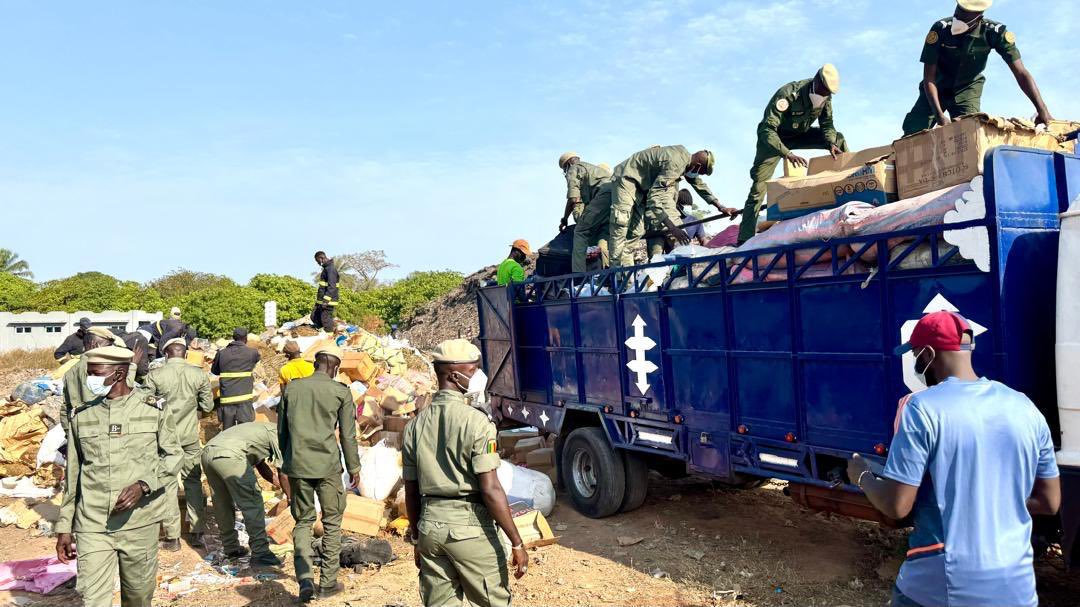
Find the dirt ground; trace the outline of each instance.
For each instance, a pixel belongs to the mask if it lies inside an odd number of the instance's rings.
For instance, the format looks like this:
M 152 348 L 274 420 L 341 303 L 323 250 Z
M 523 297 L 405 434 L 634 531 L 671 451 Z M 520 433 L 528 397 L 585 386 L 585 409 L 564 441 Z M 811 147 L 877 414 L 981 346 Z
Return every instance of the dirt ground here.
M 891 583 L 904 549 L 904 532 L 884 531 L 876 525 L 813 513 L 797 506 L 782 494 L 782 483 L 774 482 L 755 490 L 731 490 L 700 479 L 668 480 L 654 476 L 646 505 L 634 512 L 600 520 L 585 519 L 562 498 L 549 520 L 560 540 L 558 544 L 533 550 L 528 576 L 512 584 L 516 606 L 622 605 L 695 606 L 886 606 Z M 153 604 L 184 606 L 279 606 L 296 604 L 291 562 L 282 568 L 240 572 L 241 578 L 259 573 L 260 580 L 250 579 L 232 586 L 203 586 L 180 596 L 158 589 Z M 411 560 L 411 547 L 399 538 L 388 536 L 398 559 L 380 570 L 341 573 L 347 592 L 317 605 L 418 605 L 417 574 Z M 1052 554 L 1038 563 L 1041 604 L 1048 607 L 1075 605 L 1080 592 L 1080 577 L 1065 575 L 1059 555 Z M 0 561 L 50 555 L 55 540 L 9 527 L 0 529 Z M 203 551 L 197 552 L 185 545 L 180 553 L 162 552 L 159 576 L 165 579 L 187 575 L 202 561 Z M 49 596 L 0 592 L 0 604 L 56 606 L 77 604 L 74 590 L 62 587 Z

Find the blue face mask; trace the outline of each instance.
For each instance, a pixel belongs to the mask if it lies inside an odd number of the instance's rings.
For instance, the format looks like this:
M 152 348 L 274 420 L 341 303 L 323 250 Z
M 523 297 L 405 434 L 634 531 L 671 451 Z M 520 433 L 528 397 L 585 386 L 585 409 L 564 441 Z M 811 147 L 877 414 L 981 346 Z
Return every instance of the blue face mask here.
M 696 172 L 688 172 L 684 174 L 687 179 L 697 179 L 700 175 L 700 173 Z

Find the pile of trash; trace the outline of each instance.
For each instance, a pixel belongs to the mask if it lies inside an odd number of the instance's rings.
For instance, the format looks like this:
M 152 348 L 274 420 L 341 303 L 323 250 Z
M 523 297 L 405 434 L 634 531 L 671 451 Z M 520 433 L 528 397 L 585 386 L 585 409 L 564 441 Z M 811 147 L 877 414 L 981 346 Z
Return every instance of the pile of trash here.
M 16 488 L 37 487 L 40 491 L 38 495 L 52 496 L 62 479 L 65 462 L 62 452 L 64 434 L 59 422 L 63 404 L 63 374 L 72 365 L 64 365 L 48 374 L 22 382 L 16 386 L 6 400 L 0 402 L 0 491 L 0 495 L 18 497 L 27 492 Z
M 439 343 L 445 340 L 458 338 L 473 339 L 479 335 L 479 323 L 477 313 L 477 291 L 485 284 L 496 279 L 497 266 L 491 265 L 465 278 L 462 285 L 445 295 L 422 306 L 400 326 L 402 336 L 418 346 L 427 349 L 432 349 Z

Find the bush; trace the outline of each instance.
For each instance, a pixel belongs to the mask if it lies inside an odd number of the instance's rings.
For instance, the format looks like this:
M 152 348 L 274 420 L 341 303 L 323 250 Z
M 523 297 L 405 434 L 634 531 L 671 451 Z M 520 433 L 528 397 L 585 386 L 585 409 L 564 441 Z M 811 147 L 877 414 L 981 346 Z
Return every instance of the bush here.
M 253 332 L 261 332 L 264 328 L 264 295 L 251 287 L 227 286 L 217 286 L 195 292 L 181 299 L 180 304 L 185 320 L 194 327 L 200 336 L 213 339 L 231 336 L 234 329 L 238 327 L 246 327 Z
M 225 276 L 188 270 L 181 268 L 151 282 L 147 286 L 154 289 L 164 298 L 170 300 L 178 300 L 200 290 L 216 287 L 238 286 L 233 280 Z
M 97 312 L 108 310 L 126 311 L 130 310 L 163 311 L 166 307 L 165 301 L 157 291 L 150 287 L 144 287 L 133 281 L 121 281 L 111 276 L 98 272 L 85 272 L 66 278 L 47 282 L 30 298 L 29 309 L 45 312 L 50 311 L 74 312 L 83 310 Z
M 463 275 L 453 271 L 426 271 L 412 273 L 390 286 L 376 289 L 357 294 L 361 307 L 380 317 L 388 327 L 400 323 L 422 305 L 451 291 L 462 283 Z
M 19 312 L 26 311 L 31 303 L 36 286 L 30 280 L 5 273 L 0 273 L 0 311 L 13 312 Z
M 249 281 L 248 287 L 257 291 L 263 296 L 264 301 L 273 300 L 277 302 L 277 312 L 279 325 L 311 313 L 316 293 L 314 286 L 300 279 L 291 276 L 267 274 L 257 274 Z

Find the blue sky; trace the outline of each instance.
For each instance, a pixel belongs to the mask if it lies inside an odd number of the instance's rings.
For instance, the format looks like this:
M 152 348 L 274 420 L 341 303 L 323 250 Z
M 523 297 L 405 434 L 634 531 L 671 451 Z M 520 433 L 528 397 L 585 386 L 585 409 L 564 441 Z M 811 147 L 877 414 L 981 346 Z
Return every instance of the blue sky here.
M 834 102 L 837 125 L 855 149 L 886 144 L 899 135 L 901 120 L 915 99 L 922 40 L 934 20 L 952 13 L 952 2 L 839 0 L 609 2 L 588 0 L 574 3 L 510 2 L 408 3 L 314 2 L 0 2 L 0 212 L 4 227 L 1 244 L 28 260 L 40 281 L 93 269 L 144 282 L 179 267 L 228 275 L 243 282 L 259 271 L 310 276 L 314 249 L 336 253 L 382 248 L 399 267 L 390 277 L 421 269 L 474 270 L 501 260 L 513 239 L 524 236 L 537 246 L 554 235 L 566 189 L 555 160 L 568 149 L 612 166 L 650 144 L 714 149 L 719 163 L 709 183 L 724 202 L 741 207 L 747 191 L 757 123 L 771 94 L 788 81 L 809 77 L 827 60 L 838 65 L 844 86 Z M 1072 0 L 997 0 L 988 16 L 1008 24 L 1055 117 L 1077 119 L 1080 82 L 1066 74 L 1080 53 L 1080 6 Z M 997 56 L 991 58 L 983 110 L 1029 118 L 1034 112 Z

